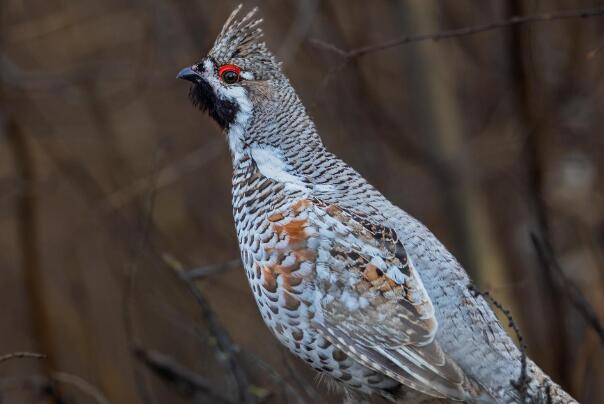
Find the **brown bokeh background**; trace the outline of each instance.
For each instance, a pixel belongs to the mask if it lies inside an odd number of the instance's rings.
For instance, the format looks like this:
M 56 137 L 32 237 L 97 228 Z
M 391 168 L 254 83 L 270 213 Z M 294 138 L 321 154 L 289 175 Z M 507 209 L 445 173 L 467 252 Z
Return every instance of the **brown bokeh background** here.
M 242 385 L 250 400 L 271 403 L 340 402 L 340 397 L 315 382 L 313 372 L 282 349 L 262 323 L 240 265 L 230 206 L 231 165 L 226 143 L 216 124 L 189 104 L 187 84 L 174 78 L 179 69 L 194 62 L 207 50 L 236 2 L 203 0 L 3 0 L 0 9 L 0 355 L 16 351 L 43 352 L 47 359 L 15 359 L 0 363 L 0 401 L 8 403 L 55 402 L 169 403 L 214 402 L 218 400 L 173 378 L 174 369 L 186 370 L 228 401 L 238 402 Z M 313 42 L 315 38 L 345 49 L 382 42 L 406 34 L 435 32 L 557 10 L 596 7 L 601 1 L 527 0 L 383 0 L 375 1 L 269 0 L 245 3 L 246 8 L 259 4 L 265 23 L 266 38 L 311 113 L 327 146 L 359 171 L 388 198 L 426 223 L 462 262 L 478 285 L 511 310 L 532 358 L 583 403 L 604 403 L 604 347 L 593 323 L 604 320 L 604 133 L 604 17 L 534 23 L 441 41 L 406 44 L 355 58 L 341 70 L 342 57 Z M 133 353 L 140 348 L 166 368 L 158 373 Z M 184 272 L 197 268 L 207 275 L 192 282 L 182 281 Z

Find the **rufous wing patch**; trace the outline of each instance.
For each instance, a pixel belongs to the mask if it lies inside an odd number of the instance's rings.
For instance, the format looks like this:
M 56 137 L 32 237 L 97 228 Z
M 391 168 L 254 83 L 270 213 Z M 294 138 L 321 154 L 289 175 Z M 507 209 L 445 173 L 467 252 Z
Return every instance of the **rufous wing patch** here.
M 296 216 L 304 210 L 310 207 L 313 203 L 311 200 L 307 199 L 301 199 L 293 204 L 291 207 L 292 213 Z
M 306 240 L 307 236 L 305 230 L 306 220 L 301 220 L 295 219 L 283 224 L 274 224 L 273 227 L 275 231 L 278 235 L 286 234 L 289 239 L 289 244 L 296 244 Z
M 276 222 L 284 219 L 284 215 L 282 213 L 279 212 L 269 215 L 267 219 L 271 222 Z

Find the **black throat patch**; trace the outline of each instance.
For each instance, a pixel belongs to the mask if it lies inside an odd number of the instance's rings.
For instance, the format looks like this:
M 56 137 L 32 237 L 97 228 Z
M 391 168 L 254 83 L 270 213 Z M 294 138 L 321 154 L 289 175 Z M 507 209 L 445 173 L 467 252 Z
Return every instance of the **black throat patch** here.
M 234 121 L 239 110 L 238 104 L 230 101 L 221 99 L 217 97 L 210 85 L 205 80 L 201 80 L 193 84 L 190 90 L 189 95 L 194 105 L 203 111 L 207 111 L 210 116 L 224 129 L 229 127 Z

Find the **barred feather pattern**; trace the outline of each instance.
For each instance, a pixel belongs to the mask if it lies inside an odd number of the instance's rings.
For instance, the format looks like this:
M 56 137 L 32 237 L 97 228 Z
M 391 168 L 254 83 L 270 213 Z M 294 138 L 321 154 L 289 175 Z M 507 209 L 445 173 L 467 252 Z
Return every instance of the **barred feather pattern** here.
M 254 11 L 237 21 L 237 10 L 229 18 L 209 56 L 226 63 L 237 62 L 252 72 L 256 79 L 241 82 L 248 107 L 226 134 L 230 138 L 237 136 L 239 142 L 230 142 L 233 158 L 233 213 L 245 271 L 262 317 L 279 341 L 318 371 L 327 374 L 354 392 L 380 395 L 397 402 L 419 402 L 436 399 L 472 402 L 516 403 L 520 401 L 519 391 L 511 384 L 520 377 L 520 352 L 504 330 L 486 301 L 468 290 L 470 280 L 458 262 L 425 226 L 390 202 L 353 169 L 325 149 L 312 121 L 291 85 L 261 40 L 260 23 L 252 18 Z M 529 360 L 528 394 L 538 402 L 569 403 L 577 402 Z

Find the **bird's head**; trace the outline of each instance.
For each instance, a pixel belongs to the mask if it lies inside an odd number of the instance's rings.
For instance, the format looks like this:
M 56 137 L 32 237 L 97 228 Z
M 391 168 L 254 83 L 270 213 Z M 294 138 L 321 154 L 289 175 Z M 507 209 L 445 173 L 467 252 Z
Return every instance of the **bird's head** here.
M 262 99 L 271 81 L 282 77 L 280 64 L 269 51 L 262 40 L 263 32 L 260 26 L 262 20 L 253 18 L 258 9 L 254 9 L 242 18 L 238 20 L 237 15 L 241 8 L 240 4 L 230 15 L 208 54 L 197 63 L 181 70 L 176 77 L 193 82 L 190 92 L 191 101 L 202 110 L 207 112 L 223 129 L 228 129 L 251 114 L 254 105 Z

